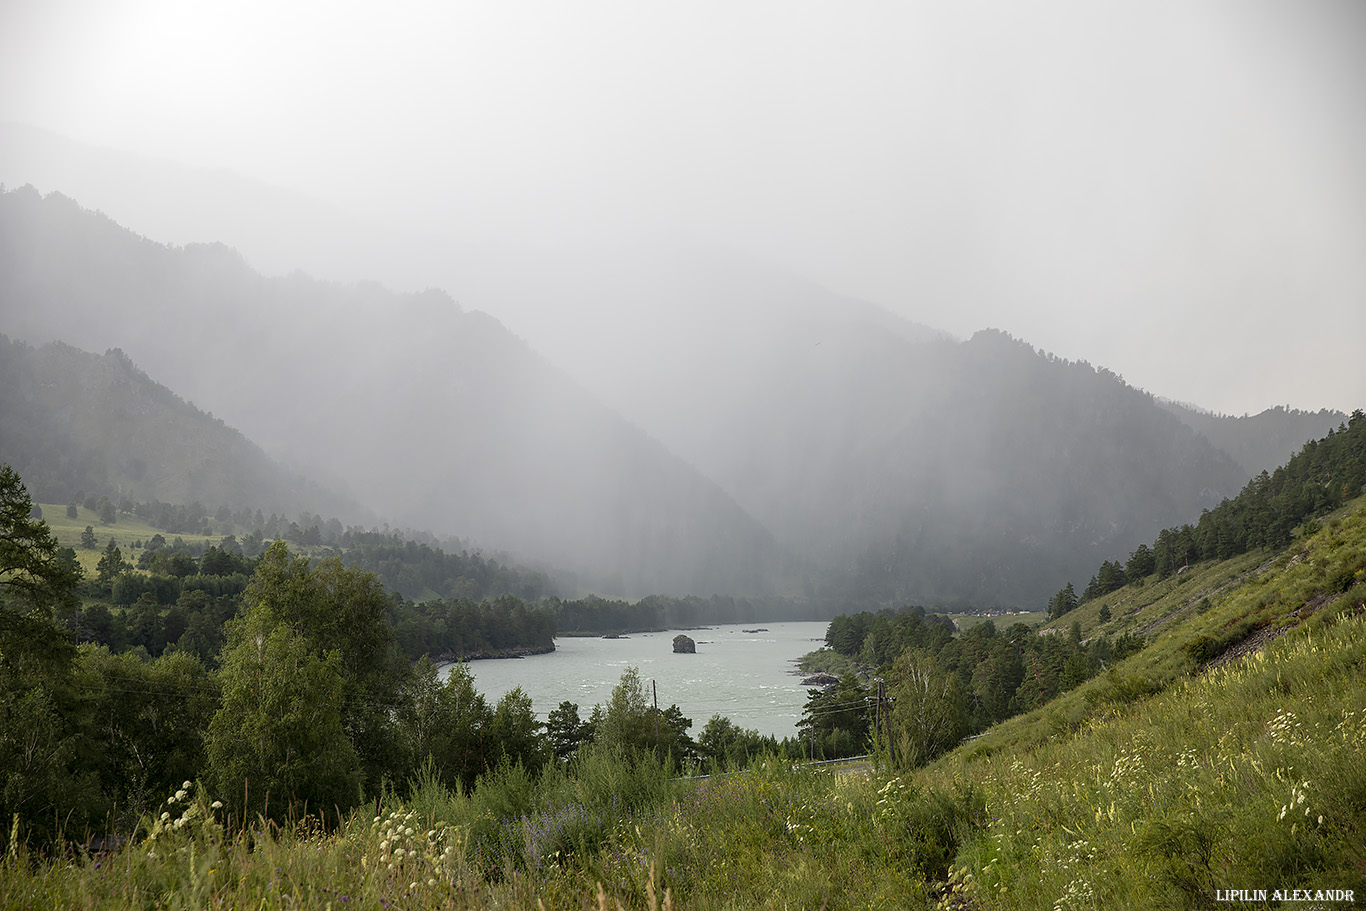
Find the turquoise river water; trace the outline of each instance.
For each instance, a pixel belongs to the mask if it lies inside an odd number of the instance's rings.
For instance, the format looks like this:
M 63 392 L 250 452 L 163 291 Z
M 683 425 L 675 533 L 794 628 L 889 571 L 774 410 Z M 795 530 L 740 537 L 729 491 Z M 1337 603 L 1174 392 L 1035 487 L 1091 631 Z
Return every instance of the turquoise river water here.
M 652 681 L 657 686 L 660 709 L 675 703 L 694 724 L 689 733 L 695 738 L 714 713 L 726 716 L 739 726 L 782 738 L 794 735 L 808 693 L 795 669 L 798 658 L 822 645 L 828 622 L 766 622 L 720 626 L 705 629 L 632 634 L 620 639 L 557 637 L 555 652 L 518 659 L 492 659 L 469 662 L 476 688 L 491 704 L 518 685 L 531 697 L 538 719 L 543 721 L 564 699 L 578 704 L 580 717 L 586 720 L 595 704 L 605 703 L 628 665 L 637 668 L 650 698 Z M 674 654 L 671 641 L 681 631 L 696 640 L 696 654 Z

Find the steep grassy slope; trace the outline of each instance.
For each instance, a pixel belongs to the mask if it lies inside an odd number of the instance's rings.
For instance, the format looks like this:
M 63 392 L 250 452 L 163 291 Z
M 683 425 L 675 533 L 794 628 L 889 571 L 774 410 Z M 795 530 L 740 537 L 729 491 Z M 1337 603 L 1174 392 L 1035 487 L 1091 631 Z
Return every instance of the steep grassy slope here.
M 1352 889 L 1366 896 L 1366 768 L 1359 759 L 1366 744 L 1366 501 L 1360 500 L 1271 560 L 1264 554 L 1200 567 L 1162 583 L 1115 592 L 1074 612 L 1088 632 L 1130 630 L 1150 637 L 1149 647 L 1039 711 L 1006 722 L 919 776 L 928 787 L 970 783 L 982 797 L 983 813 L 958 861 L 973 873 L 982 908 L 1203 907 L 1222 889 Z M 1105 606 L 1116 618 L 1103 626 L 1096 618 Z

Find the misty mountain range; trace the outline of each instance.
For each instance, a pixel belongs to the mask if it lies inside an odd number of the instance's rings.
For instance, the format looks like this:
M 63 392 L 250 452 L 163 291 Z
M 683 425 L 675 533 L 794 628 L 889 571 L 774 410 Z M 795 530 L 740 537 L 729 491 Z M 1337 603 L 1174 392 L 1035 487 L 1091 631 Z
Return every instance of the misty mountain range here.
M 63 197 L 26 188 L 0 195 L 0 331 L 38 346 L 55 341 L 94 352 L 118 347 L 124 373 L 138 370 L 231 425 L 302 474 L 384 519 L 472 541 L 563 572 L 578 588 L 610 595 L 791 593 L 865 604 L 913 602 L 1038 605 L 1067 580 L 1080 581 L 1102 559 L 1122 557 L 1162 527 L 1190 520 L 1246 483 L 1252 458 L 1263 460 L 1296 434 L 1279 461 L 1344 417 L 1286 412 L 1255 427 L 1160 403 L 1105 370 L 1053 358 L 999 332 L 983 332 L 964 342 L 717 251 L 686 247 L 624 257 L 615 271 L 551 255 L 527 260 L 520 280 L 510 266 L 486 260 L 468 285 L 511 298 L 550 285 L 563 289 L 565 321 L 582 320 L 577 348 L 532 347 L 490 316 L 463 308 L 444 292 L 397 294 L 375 284 L 336 285 L 300 275 L 267 279 L 221 244 L 165 247 Z M 262 480 L 249 495 L 241 484 L 211 484 L 199 477 L 200 500 L 286 501 L 298 484 Z M 625 295 L 665 303 L 648 318 L 603 325 L 604 301 Z M 111 422 L 100 438 L 80 445 L 131 465 Z M 25 428 L 39 433 L 38 414 L 77 415 L 54 401 L 28 397 Z M 12 372 L 37 353 L 10 345 L 1 366 Z M 186 413 L 175 423 L 179 435 L 209 419 Z M 52 360 L 74 361 L 71 349 L 40 348 Z M 70 419 L 53 419 L 51 433 L 72 435 Z M 258 464 L 254 451 L 222 462 Z M 11 431 L 0 431 L 0 451 L 11 452 Z M 205 475 L 230 470 L 205 458 Z
M 299 474 L 285 470 L 236 430 L 194 407 L 143 373 L 117 348 L 98 356 L 58 342 L 37 348 L 0 336 L 0 458 L 16 467 L 30 490 L 45 492 L 51 501 L 74 502 L 87 493 L 140 502 L 155 500 L 170 504 L 259 504 L 292 517 L 306 510 L 320 510 L 329 515 L 347 515 L 360 522 L 369 515 L 360 507 Z

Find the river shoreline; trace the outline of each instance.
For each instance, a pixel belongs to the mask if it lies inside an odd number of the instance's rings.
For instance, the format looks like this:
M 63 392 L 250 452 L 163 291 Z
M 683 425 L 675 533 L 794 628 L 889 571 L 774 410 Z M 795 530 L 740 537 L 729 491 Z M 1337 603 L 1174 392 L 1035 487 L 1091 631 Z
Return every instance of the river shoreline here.
M 533 646 L 475 652 L 459 655 L 449 652 L 443 653 L 436 658 L 436 663 L 439 669 L 448 665 L 477 660 L 526 658 L 535 655 L 550 654 L 556 650 L 553 642 L 547 647 Z

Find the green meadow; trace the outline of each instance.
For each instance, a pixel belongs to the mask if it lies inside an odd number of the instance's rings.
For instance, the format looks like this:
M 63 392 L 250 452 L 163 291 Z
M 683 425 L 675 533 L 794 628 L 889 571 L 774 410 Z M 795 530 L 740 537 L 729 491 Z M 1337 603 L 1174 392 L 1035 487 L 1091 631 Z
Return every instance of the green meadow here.
M 180 538 L 187 544 L 202 546 L 217 545 L 222 539 L 223 535 L 209 536 L 193 534 L 167 535 L 133 514 L 119 514 L 116 522 L 102 525 L 98 511 L 78 506 L 76 518 L 68 518 L 66 505 L 39 503 L 43 519 L 48 525 L 52 535 L 62 547 L 74 548 L 79 563 L 87 576 L 93 576 L 100 557 L 111 538 L 127 561 L 135 562 L 140 551 L 132 547 L 136 541 L 144 543 L 159 533 L 169 541 Z M 87 527 L 91 527 L 98 543 L 96 548 L 84 548 L 81 543 L 82 534 Z

